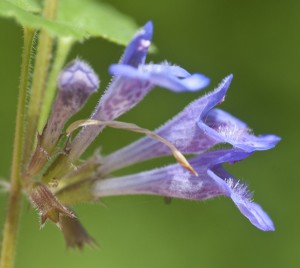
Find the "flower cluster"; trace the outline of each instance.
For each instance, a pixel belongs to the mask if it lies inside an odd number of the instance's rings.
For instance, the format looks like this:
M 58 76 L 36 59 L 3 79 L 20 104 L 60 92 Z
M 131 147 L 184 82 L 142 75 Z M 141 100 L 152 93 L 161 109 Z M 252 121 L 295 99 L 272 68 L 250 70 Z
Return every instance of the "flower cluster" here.
M 165 124 L 153 132 L 135 125 L 116 121 L 118 117 L 132 108 L 142 100 L 150 90 L 157 86 L 176 92 L 197 91 L 206 87 L 210 80 L 202 74 L 191 74 L 181 67 L 164 62 L 160 64 L 145 64 L 146 55 L 152 39 L 152 23 L 148 22 L 132 39 L 119 63 L 111 65 L 109 69 L 114 78 L 89 119 L 75 122 L 64 131 L 65 125 L 69 118 L 79 111 L 91 93 L 96 91 L 99 85 L 99 79 L 90 66 L 78 58 L 62 71 L 59 80 L 59 90 L 46 126 L 39 136 L 36 148 L 27 169 L 24 179 L 28 196 L 41 215 L 42 224 L 48 219 L 56 223 L 62 230 L 68 246 L 73 247 L 81 247 L 86 243 L 94 243 L 70 207 L 79 202 L 94 201 L 106 196 L 141 194 L 147 194 L 197 200 L 203 200 L 222 195 L 230 197 L 241 212 L 254 225 L 261 230 L 268 231 L 275 230 L 272 221 L 259 205 L 252 201 L 252 195 L 244 184 L 235 178 L 222 167 L 224 163 L 234 163 L 244 159 L 257 150 L 266 150 L 274 147 L 280 138 L 274 135 L 253 136 L 246 124 L 228 113 L 214 107 L 223 101 L 232 79 L 232 75 L 226 76 L 216 89 L 192 102 L 181 112 Z M 106 156 L 96 153 L 85 161 L 79 161 L 82 154 L 102 130 L 106 126 L 119 128 L 146 134 L 145 137 Z M 139 162 L 172 154 L 179 163 L 144 172 L 120 177 L 112 177 L 112 172 Z M 215 145 L 224 143 L 229 144 L 225 149 L 216 149 Z M 82 127 L 76 136 L 71 140 L 73 130 Z M 188 162 L 182 154 L 194 155 Z

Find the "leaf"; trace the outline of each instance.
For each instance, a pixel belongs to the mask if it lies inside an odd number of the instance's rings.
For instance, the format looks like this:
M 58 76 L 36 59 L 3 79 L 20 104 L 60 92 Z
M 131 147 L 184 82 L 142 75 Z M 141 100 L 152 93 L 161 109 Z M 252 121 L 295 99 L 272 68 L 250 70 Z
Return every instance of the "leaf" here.
M 82 32 L 77 31 L 72 27 L 68 25 L 57 22 L 50 21 L 46 19 L 39 15 L 34 14 L 29 12 L 20 5 L 16 4 L 17 1 L 7 0 L 2 0 L 0 3 L 0 16 L 10 18 L 15 18 L 22 26 L 35 29 L 45 29 L 51 34 L 59 36 L 66 36 L 74 38 L 78 40 L 85 38 Z
M 92 37 L 100 37 L 119 44 L 126 45 L 137 30 L 137 26 L 131 18 L 121 13 L 112 7 L 102 2 L 98 2 L 91 0 L 60 0 L 58 6 L 58 12 L 56 21 L 50 21 L 35 13 L 41 10 L 36 0 L 0 0 L 0 16 L 10 18 L 15 18 L 22 26 L 37 29 L 44 29 L 54 36 L 69 37 L 76 41 L 80 41 Z
M 41 11 L 41 7 L 37 0 L 6 0 L 9 2 L 17 6 L 18 7 L 30 12 L 37 13 Z
M 138 28 L 135 22 L 129 17 L 121 13 L 111 6 L 102 2 L 90 0 L 60 0 L 59 5 L 58 20 L 65 23 L 69 23 L 79 30 L 84 31 L 89 35 L 95 37 L 100 37 L 121 44 L 126 45 L 130 40 Z

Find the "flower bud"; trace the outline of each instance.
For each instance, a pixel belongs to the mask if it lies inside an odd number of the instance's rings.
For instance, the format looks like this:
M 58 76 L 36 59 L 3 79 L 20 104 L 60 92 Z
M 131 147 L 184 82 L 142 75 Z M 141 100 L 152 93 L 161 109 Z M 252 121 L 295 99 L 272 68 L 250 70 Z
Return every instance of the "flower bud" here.
M 99 79 L 91 67 L 86 63 L 80 60 L 75 60 L 61 72 L 59 79 L 59 91 L 52 109 L 52 113 L 43 132 L 41 145 L 47 152 L 52 151 L 54 146 L 55 146 L 63 128 L 67 120 L 81 109 L 85 103 L 90 94 L 94 93 L 97 89 L 99 85 Z
M 47 161 L 53 152 L 57 144 L 62 133 L 63 128 L 68 119 L 79 111 L 83 106 L 89 96 L 96 91 L 99 85 L 99 79 L 91 67 L 86 63 L 81 60 L 75 60 L 61 72 L 58 83 L 59 91 L 52 107 L 52 111 L 47 123 L 42 133 L 39 137 L 37 147 L 28 168 L 28 175 L 36 175 L 41 169 Z
M 99 80 L 97 76 L 93 70 L 88 64 L 81 60 L 77 60 L 73 61 L 73 62 L 61 72 L 59 79 L 60 98 L 64 106 L 71 107 L 75 110 L 79 110 L 85 102 L 88 96 L 96 91 L 99 85 Z

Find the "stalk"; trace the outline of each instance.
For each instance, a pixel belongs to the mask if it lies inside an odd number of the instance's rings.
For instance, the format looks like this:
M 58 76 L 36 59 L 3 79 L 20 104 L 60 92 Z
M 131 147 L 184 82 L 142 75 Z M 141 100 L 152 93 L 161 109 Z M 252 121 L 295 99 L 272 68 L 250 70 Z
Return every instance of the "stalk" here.
M 21 74 L 19 88 L 19 96 L 17 109 L 16 124 L 14 143 L 11 176 L 11 185 L 8 202 L 4 227 L 2 247 L 0 263 L 0 268 L 12 268 L 14 264 L 14 259 L 17 236 L 18 231 L 20 208 L 21 210 L 21 180 L 22 162 L 23 142 L 25 121 L 26 99 L 28 81 L 31 50 L 34 33 L 34 31 L 24 27 L 24 44 L 22 56 Z

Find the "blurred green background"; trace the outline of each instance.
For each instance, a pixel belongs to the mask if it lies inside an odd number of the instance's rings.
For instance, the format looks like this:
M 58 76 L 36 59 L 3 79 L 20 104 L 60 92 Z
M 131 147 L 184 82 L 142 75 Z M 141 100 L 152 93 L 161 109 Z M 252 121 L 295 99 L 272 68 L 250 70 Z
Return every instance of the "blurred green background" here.
M 204 202 L 193 202 L 182 200 L 175 200 L 169 205 L 164 204 L 162 198 L 147 196 L 115 197 L 105 199 L 106 207 L 86 204 L 76 207 L 79 217 L 99 244 L 97 249 L 86 248 L 83 252 L 66 250 L 62 236 L 56 227 L 49 223 L 40 231 L 37 213 L 24 203 L 18 247 L 16 267 L 40 268 L 67 267 L 129 267 L 133 268 L 148 267 L 171 267 L 175 268 L 190 267 L 300 267 L 299 194 L 300 185 L 299 174 L 299 114 L 298 110 L 300 94 L 299 81 L 300 59 L 300 1 L 290 1 L 186 0 L 154 0 L 134 1 L 112 0 L 108 2 L 121 11 L 135 18 L 138 24 L 142 25 L 149 19 L 153 20 L 155 28 L 154 41 L 159 50 L 157 54 L 148 56 L 148 61 L 158 62 L 167 59 L 184 67 L 192 72 L 201 72 L 211 77 L 210 90 L 214 88 L 226 74 L 233 73 L 234 79 L 225 102 L 221 107 L 245 121 L 253 128 L 256 134 L 273 133 L 283 137 L 282 142 L 273 150 L 255 153 L 251 158 L 229 167 L 230 171 L 240 179 L 249 183 L 251 189 L 255 191 L 255 200 L 262 205 L 275 222 L 276 232 L 265 233 L 252 226 L 238 211 L 229 199 L 221 198 Z M 0 20 L 1 41 L 0 46 L 0 77 L 1 85 L 0 126 L 1 130 L 0 149 L 0 177 L 9 178 L 15 118 L 22 37 L 21 29 L 14 21 Z M 121 119 L 153 129 L 181 110 L 184 106 L 203 93 L 173 94 L 161 88 L 151 92 L 144 101 Z M 93 39 L 73 47 L 71 58 L 79 56 L 89 61 L 101 77 L 101 91 L 89 101 L 89 105 L 81 112 L 80 117 L 87 117 L 110 80 L 107 71 L 109 64 L 117 62 L 124 48 L 99 39 Z M 104 152 L 109 152 L 136 139 L 140 136 L 107 128 L 88 153 L 98 146 L 102 147 Z M 164 164 L 167 160 L 160 160 L 124 170 L 127 173 Z M 6 194 L 0 194 L 0 227 L 3 227 Z

